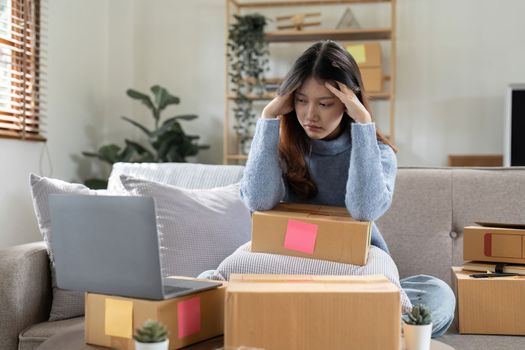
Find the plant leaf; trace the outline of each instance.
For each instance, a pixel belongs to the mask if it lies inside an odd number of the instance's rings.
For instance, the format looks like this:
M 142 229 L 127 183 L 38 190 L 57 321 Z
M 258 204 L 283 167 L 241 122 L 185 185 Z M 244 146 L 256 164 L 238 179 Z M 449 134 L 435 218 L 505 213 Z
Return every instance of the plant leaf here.
M 133 89 L 127 89 L 126 94 L 130 97 L 134 99 L 141 100 L 143 104 L 147 106 L 150 110 L 154 111 L 155 107 L 152 102 L 149 96 Z
M 198 116 L 193 114 L 189 114 L 187 115 L 183 115 L 175 116 L 169 119 L 177 119 L 189 121 L 189 120 L 193 120 L 198 118 Z
M 139 123 L 127 117 L 123 116 L 121 118 L 126 121 L 130 123 L 135 126 L 141 130 L 147 135 L 150 137 L 152 132 L 148 129 Z
M 165 88 L 158 85 L 155 85 L 151 87 L 151 91 L 152 91 L 155 97 L 155 103 L 157 107 L 159 112 L 163 110 L 169 105 L 173 104 L 177 104 L 181 103 L 179 98 L 175 96 L 170 94 Z

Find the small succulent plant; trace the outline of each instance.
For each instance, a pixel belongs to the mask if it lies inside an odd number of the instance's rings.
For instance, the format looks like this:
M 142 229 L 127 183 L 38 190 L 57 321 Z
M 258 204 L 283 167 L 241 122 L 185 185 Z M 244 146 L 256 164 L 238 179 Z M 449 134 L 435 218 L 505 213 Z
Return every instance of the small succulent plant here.
M 141 328 L 136 329 L 136 332 L 134 336 L 134 339 L 142 343 L 155 343 L 162 342 L 167 339 L 167 330 L 165 326 L 159 322 L 154 320 L 147 320 Z
M 412 309 L 410 313 L 403 315 L 403 319 L 405 323 L 413 325 L 427 325 L 431 323 L 431 314 L 429 309 L 426 305 L 422 304 L 416 304 Z

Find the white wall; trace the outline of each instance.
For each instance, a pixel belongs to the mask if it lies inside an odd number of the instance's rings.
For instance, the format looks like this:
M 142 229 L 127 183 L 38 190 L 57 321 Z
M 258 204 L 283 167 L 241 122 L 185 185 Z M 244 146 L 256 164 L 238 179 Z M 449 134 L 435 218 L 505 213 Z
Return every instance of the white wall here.
M 99 144 L 102 139 L 102 126 L 105 114 L 107 65 L 107 2 L 103 0 L 83 1 L 53 0 L 47 2 L 43 11 L 46 15 L 45 46 L 43 47 L 45 59 L 45 125 L 49 158 L 44 143 L 4 139 L 0 139 L 0 160 L 3 168 L 0 174 L 0 247 L 33 241 L 40 239 L 31 201 L 29 187 L 29 172 L 60 178 L 68 181 L 79 178 L 79 173 L 86 175 L 91 172 L 89 163 L 77 160 L 76 155 Z
M 197 114 L 199 119 L 184 124 L 186 131 L 201 135 L 203 142 L 211 145 L 211 149 L 200 153 L 196 160 L 206 163 L 220 163 L 222 159 L 222 124 L 224 109 L 224 77 L 225 4 L 224 0 L 113 0 L 109 1 L 53 0 L 47 2 L 47 90 L 46 133 L 50 158 L 46 154 L 43 143 L 0 139 L 0 160 L 4 165 L 0 178 L 0 247 L 39 239 L 28 188 L 29 171 L 70 181 L 84 179 L 98 170 L 94 163 L 79 156 L 82 150 L 92 150 L 108 142 L 122 144 L 124 137 L 141 138 L 140 132 L 120 119 L 124 114 L 151 126 L 152 119 L 146 108 L 125 96 L 125 90 L 130 87 L 147 92 L 152 84 L 161 84 L 181 98 L 181 104 L 167 109 L 165 117 L 189 113 Z M 449 153 L 502 153 L 504 96 L 507 83 L 525 81 L 525 48 L 523 44 L 525 0 L 398 0 L 398 93 L 396 109 L 396 124 L 399 164 L 403 166 L 444 166 Z
M 525 47 L 524 43 L 525 23 L 522 16 L 525 12 L 525 0 L 499 0 L 399 0 L 398 23 L 398 93 L 396 113 L 397 142 L 400 149 L 398 156 L 400 165 L 445 166 L 447 154 L 503 154 L 504 97 L 508 83 L 525 82 Z

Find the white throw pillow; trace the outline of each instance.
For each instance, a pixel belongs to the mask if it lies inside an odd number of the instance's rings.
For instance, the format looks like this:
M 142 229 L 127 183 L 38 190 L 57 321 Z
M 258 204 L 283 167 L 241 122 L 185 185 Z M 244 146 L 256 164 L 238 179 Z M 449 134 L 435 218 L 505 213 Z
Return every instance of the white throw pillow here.
M 240 246 L 251 239 L 251 218 L 250 213 L 241 200 L 239 192 L 239 183 L 227 186 L 208 189 L 187 189 L 121 175 L 120 179 L 124 187 L 130 195 L 154 197 L 160 246 L 161 263 L 163 276 L 178 275 L 195 277 L 205 270 L 214 269 Z
M 106 195 L 111 194 L 105 190 L 93 190 L 81 184 L 65 182 L 61 180 L 42 177 L 31 173 L 30 178 L 30 186 L 34 208 L 40 231 L 47 245 L 51 266 L 50 265 L 52 279 L 53 297 L 49 321 L 55 321 L 80 316 L 84 314 L 84 296 L 82 292 L 70 291 L 57 288 L 54 264 L 53 254 L 50 243 L 52 238 L 52 234 L 48 201 L 49 194 L 72 194 L 95 195 Z

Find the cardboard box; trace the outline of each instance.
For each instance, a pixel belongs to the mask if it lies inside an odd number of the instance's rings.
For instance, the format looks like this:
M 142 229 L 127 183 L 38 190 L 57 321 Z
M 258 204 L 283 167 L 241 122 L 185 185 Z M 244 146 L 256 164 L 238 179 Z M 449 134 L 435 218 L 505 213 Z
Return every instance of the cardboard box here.
M 373 67 L 382 67 L 381 47 L 379 43 L 375 42 L 371 42 L 369 43 L 346 43 L 342 44 L 353 57 L 356 62 L 360 68 Z
M 367 260 L 371 237 L 372 222 L 365 222 L 357 221 L 351 218 L 346 208 L 303 204 L 280 204 L 272 210 L 268 211 L 254 212 L 252 218 L 252 251 L 304 257 L 340 262 L 358 265 L 365 265 Z
M 91 293 L 86 293 L 85 300 L 85 340 L 87 344 L 104 346 L 118 349 L 135 350 L 133 336 L 136 328 L 140 328 L 147 319 L 158 320 L 168 327 L 170 349 L 177 349 L 210 338 L 223 334 L 225 285 L 217 288 L 180 297 L 161 301 L 144 300 Z
M 464 228 L 464 260 L 525 264 L 525 225 L 511 225 L 492 223 L 483 223 L 484 226 L 469 226 Z
M 281 275 L 231 275 L 226 294 L 225 325 L 225 347 L 249 346 L 268 350 L 353 349 L 368 350 L 391 349 L 396 350 L 400 348 L 400 321 L 401 315 L 400 292 L 398 288 L 383 276 L 315 276 Z
M 383 92 L 384 90 L 383 77 L 382 70 L 379 66 L 374 68 L 362 68 L 360 69 L 363 82 L 366 92 Z
M 369 92 L 384 92 L 384 80 L 382 66 L 381 47 L 379 43 L 368 43 L 350 44 L 348 43 L 343 45 L 354 58 L 360 69 L 363 83 L 366 91 Z
M 455 293 L 457 297 L 457 301 L 459 320 L 459 332 L 463 334 L 489 334 L 512 335 L 525 335 L 525 297 L 525 276 L 486 278 L 473 278 L 469 276 L 473 272 L 465 271 L 460 267 L 452 267 Z

